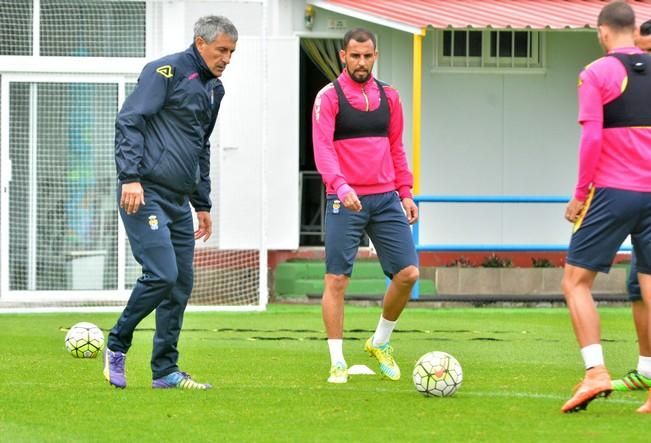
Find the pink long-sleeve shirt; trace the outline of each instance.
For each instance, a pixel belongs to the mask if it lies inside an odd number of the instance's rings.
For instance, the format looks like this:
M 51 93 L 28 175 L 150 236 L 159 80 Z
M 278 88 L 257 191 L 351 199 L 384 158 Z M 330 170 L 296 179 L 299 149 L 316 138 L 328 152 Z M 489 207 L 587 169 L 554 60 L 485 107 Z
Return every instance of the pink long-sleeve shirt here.
M 578 200 L 584 201 L 587 197 L 590 187 L 606 187 L 643 192 L 651 192 L 651 128 L 645 127 L 603 128 L 603 106 L 621 95 L 626 86 L 627 78 L 627 71 L 620 61 L 614 57 L 603 57 L 589 65 L 580 73 L 578 90 L 579 108 L 578 120 L 582 127 L 579 155 L 579 167 L 578 178 L 574 196 Z M 610 51 L 631 54 L 643 52 L 633 46 Z
M 312 117 L 314 154 L 317 168 L 321 175 L 328 194 L 336 194 L 342 201 L 352 188 L 358 195 L 374 194 L 398 190 L 400 198 L 412 198 L 413 176 L 409 169 L 402 140 L 403 128 L 403 112 L 398 92 L 390 86 L 384 86 L 390 113 L 388 137 L 362 137 L 334 141 L 335 121 L 339 108 L 338 94 L 331 82 L 319 92 L 315 100 Z M 345 69 L 337 79 L 344 94 L 351 106 L 359 110 L 371 111 L 379 108 L 381 97 L 377 83 L 372 77 L 362 85 L 351 79 Z

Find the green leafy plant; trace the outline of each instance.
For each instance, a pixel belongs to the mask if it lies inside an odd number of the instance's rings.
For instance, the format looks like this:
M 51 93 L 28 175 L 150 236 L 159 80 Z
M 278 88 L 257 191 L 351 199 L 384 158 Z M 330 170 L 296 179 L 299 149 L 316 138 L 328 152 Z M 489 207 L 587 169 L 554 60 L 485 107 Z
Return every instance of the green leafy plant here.
M 532 260 L 532 267 L 537 268 L 552 268 L 556 266 L 548 259 L 546 258 L 538 258 L 534 257 L 530 260 Z
M 462 256 L 452 261 L 445 266 L 450 267 L 459 267 L 466 268 L 475 267 L 475 265 L 468 259 Z
M 484 259 L 481 265 L 482 267 L 491 268 L 510 268 L 514 266 L 510 258 L 503 258 L 499 257 L 493 253 Z

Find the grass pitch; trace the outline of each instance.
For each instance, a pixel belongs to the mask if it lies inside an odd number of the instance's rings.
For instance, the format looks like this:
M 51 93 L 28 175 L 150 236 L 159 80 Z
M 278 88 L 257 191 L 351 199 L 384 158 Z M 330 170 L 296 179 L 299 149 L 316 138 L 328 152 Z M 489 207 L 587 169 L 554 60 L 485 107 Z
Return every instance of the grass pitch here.
M 407 308 L 392 339 L 403 380 L 392 382 L 368 375 L 353 376 L 347 385 L 326 384 L 329 362 L 319 306 L 272 306 L 264 313 L 187 313 L 180 345 L 181 367 L 199 381 L 210 381 L 215 387 L 209 391 L 151 390 L 149 363 L 154 322 L 151 316 L 141 323 L 127 360 L 128 389 L 116 391 L 103 380 L 101 358 L 84 360 L 71 357 L 62 347 L 66 329 L 78 321 L 91 321 L 107 332 L 117 318 L 117 314 L 50 314 L 0 315 L 0 442 L 108 442 L 112 441 L 255 442 L 477 442 L 578 442 L 583 441 L 646 442 L 651 416 L 638 415 L 634 410 L 645 401 L 647 393 L 613 393 L 609 399 L 596 399 L 584 413 L 564 415 L 558 411 L 582 375 L 582 364 L 566 309 L 441 309 Z M 449 352 L 459 360 L 464 370 L 464 383 L 452 398 L 425 398 L 414 390 L 411 379 L 413 364 L 419 356 L 434 349 Z M 606 359 L 613 376 L 617 377 L 637 364 L 637 348 L 629 308 L 600 307 Z M 377 371 L 376 363 L 363 352 L 363 344 L 376 325 L 380 309 L 347 306 L 344 350 L 349 364 L 365 364 Z

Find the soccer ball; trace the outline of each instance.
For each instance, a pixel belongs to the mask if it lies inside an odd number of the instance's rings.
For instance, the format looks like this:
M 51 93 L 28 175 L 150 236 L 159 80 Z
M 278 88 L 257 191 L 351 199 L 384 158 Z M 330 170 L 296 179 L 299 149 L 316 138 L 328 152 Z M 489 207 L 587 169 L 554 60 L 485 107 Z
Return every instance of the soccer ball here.
M 87 322 L 81 322 L 72 326 L 66 335 L 65 340 L 65 346 L 72 356 L 79 358 L 95 358 L 102 349 L 104 344 L 104 336 L 101 330 L 94 324 Z
M 461 384 L 463 379 L 463 372 L 460 364 L 453 356 L 447 353 L 439 351 L 434 351 L 425 354 L 419 358 L 415 365 L 413 372 L 413 382 L 417 391 L 426 396 L 445 397 L 451 396 L 457 391 Z

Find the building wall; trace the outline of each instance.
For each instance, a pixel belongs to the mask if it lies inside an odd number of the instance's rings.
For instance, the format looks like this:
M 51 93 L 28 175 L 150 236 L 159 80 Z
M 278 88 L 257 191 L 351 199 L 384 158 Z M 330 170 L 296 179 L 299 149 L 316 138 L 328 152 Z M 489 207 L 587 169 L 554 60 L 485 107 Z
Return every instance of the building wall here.
M 576 175 L 580 127 L 576 121 L 577 110 L 576 91 L 577 77 L 582 67 L 602 55 L 594 31 L 545 31 L 545 71 L 530 74 L 486 73 L 475 70 L 470 73 L 438 71 L 434 69 L 434 30 L 429 29 L 423 43 L 423 74 L 420 193 L 440 195 L 572 195 Z M 563 217 L 563 204 L 423 204 L 421 211 L 421 243 L 432 244 L 469 243 L 490 244 L 567 244 L 571 229 Z M 378 61 L 378 77 L 393 84 L 401 93 L 406 122 L 404 140 L 411 165 L 412 79 L 412 36 L 407 33 L 317 9 L 314 32 L 333 32 L 327 28 L 334 20 L 343 20 L 347 29 L 362 25 L 377 33 L 380 57 Z
M 582 67 L 601 54 L 593 31 L 545 31 L 545 73 L 525 74 L 483 73 L 443 73 L 432 69 L 434 30 L 429 30 L 423 44 L 423 78 L 420 194 L 571 195 L 575 180 L 579 127 L 576 121 L 576 78 Z M 458 205 L 424 204 L 422 208 L 421 243 L 519 243 L 564 244 L 569 236 L 569 227 L 562 217 L 562 205 L 486 205 L 472 204 Z M 347 29 L 362 25 L 377 33 L 379 54 L 377 76 L 400 90 L 406 122 L 404 140 L 408 157 L 412 159 L 412 36 L 407 33 L 318 9 L 311 31 L 304 26 L 304 1 L 278 0 L 269 4 L 267 30 L 271 37 L 341 37 Z M 260 31 L 253 23 L 263 19 L 260 2 L 220 2 L 219 12 L 204 8 L 205 2 L 196 1 L 185 4 L 186 33 L 199 13 L 219 13 L 229 16 L 249 36 Z M 228 236 L 243 244 L 250 240 L 258 241 L 259 228 L 252 220 L 244 235 Z M 272 169 L 298 149 L 298 143 L 281 157 L 270 151 L 266 159 Z M 259 200 L 259 182 L 253 181 L 243 194 Z M 291 234 L 275 244 L 274 248 L 285 249 L 296 245 Z M 229 91 L 238 90 L 241 80 L 225 74 Z M 280 122 L 290 132 L 297 132 L 298 122 L 286 119 Z M 289 61 L 284 70 L 290 72 L 299 69 Z M 242 154 L 239 167 L 243 167 L 250 156 Z M 234 63 L 241 62 L 242 51 L 235 54 Z M 243 226 L 234 224 L 231 231 Z M 231 115 L 241 111 L 234 108 Z
M 411 34 L 342 15 L 316 8 L 314 24 L 311 30 L 306 29 L 304 25 L 301 5 L 302 1 L 295 1 L 293 5 L 293 19 L 294 32 L 305 38 L 312 36 L 319 38 L 342 38 L 347 30 L 357 27 L 363 27 L 370 30 L 376 34 L 377 38 L 379 58 L 376 66 L 378 78 L 389 83 L 400 92 L 406 124 L 403 140 L 410 158 L 411 156 L 411 133 L 412 59 L 412 38 Z
M 160 55 L 185 49 L 192 41 L 193 25 L 199 17 L 212 14 L 227 16 L 238 29 L 239 37 L 236 50 L 222 78 L 226 91 L 215 130 L 211 138 L 211 164 L 213 212 L 216 233 L 208 242 L 199 244 L 199 248 L 218 246 L 223 249 L 255 249 L 265 244 L 268 248 L 289 249 L 298 247 L 299 226 L 298 183 L 298 89 L 283 90 L 279 84 L 285 81 L 293 85 L 298 85 L 298 38 L 293 36 L 293 27 L 289 20 L 298 2 L 270 1 L 267 11 L 262 1 L 221 0 L 217 1 L 175 1 L 161 5 L 157 21 L 162 29 L 172 29 L 176 36 L 166 39 L 159 49 Z
M 584 65 L 601 55 L 593 32 L 551 32 L 546 33 L 546 68 L 543 74 L 474 74 L 428 72 L 424 77 L 421 194 L 571 195 L 575 182 L 580 128 L 576 121 L 577 108 L 576 91 L 577 76 Z M 429 204 L 423 210 L 423 243 L 567 243 L 570 228 L 562 217 L 563 205 L 439 205 Z M 423 46 L 431 67 L 432 39 L 428 38 Z

